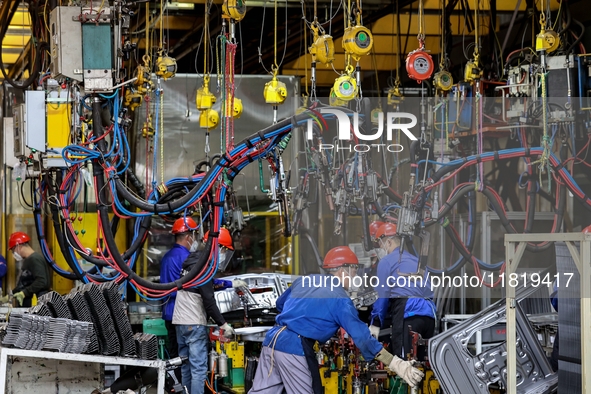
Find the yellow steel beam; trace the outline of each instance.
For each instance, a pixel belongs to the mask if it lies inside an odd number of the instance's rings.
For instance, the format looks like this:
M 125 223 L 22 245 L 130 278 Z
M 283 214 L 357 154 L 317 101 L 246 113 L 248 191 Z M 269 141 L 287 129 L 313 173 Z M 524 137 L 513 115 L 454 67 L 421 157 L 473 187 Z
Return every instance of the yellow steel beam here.
M 194 16 L 170 16 L 164 15 L 162 18 L 162 25 L 165 29 L 174 30 L 189 30 L 195 26 L 201 18 L 196 15 Z M 155 24 L 154 29 L 159 30 L 160 26 L 160 20 Z
M 514 11 L 516 4 L 516 0 L 497 0 L 497 11 Z M 441 9 L 441 0 L 424 0 L 424 8 L 433 10 L 434 9 Z M 479 9 L 487 12 L 490 8 L 490 0 L 484 0 L 486 1 L 480 1 Z M 550 6 L 552 10 L 557 10 L 559 7 L 559 0 L 550 0 Z M 477 0 L 467 0 L 470 7 L 473 13 L 476 3 L 474 2 Z M 526 2 L 522 2 L 520 8 L 521 12 L 526 10 Z M 417 7 L 416 1 L 412 6 L 414 11 L 416 11 Z M 458 10 L 461 8 L 459 2 L 455 9 Z
M 14 64 L 18 59 L 20 55 L 21 54 L 13 54 L 3 53 L 2 56 L 2 62 L 5 64 Z
M 497 0 L 497 11 L 514 11 L 516 4 L 516 0 Z M 425 0 L 424 5 L 425 9 L 433 10 L 437 10 L 441 9 L 441 0 Z M 486 0 L 480 2 L 480 9 L 487 12 L 490 8 L 490 1 Z M 206 0 L 177 0 L 177 2 L 182 3 L 205 4 Z M 554 10 L 558 9 L 559 5 L 559 0 L 551 0 L 551 9 Z M 475 5 L 474 0 L 468 0 L 472 11 Z M 524 11 L 526 9 L 525 2 L 522 2 L 520 10 Z M 224 0 L 213 0 L 214 4 L 222 4 Z M 415 13 L 417 9 L 417 4 L 415 1 L 412 5 Z M 460 10 L 460 5 L 458 4 L 455 9 Z M 268 5 L 272 7 L 273 2 L 269 2 Z
M 177 2 L 182 3 L 203 4 L 207 3 L 206 2 L 206 0 L 177 0 Z M 213 0 L 213 3 L 216 4 L 223 4 L 223 0 Z M 269 6 L 273 5 L 272 4 L 270 1 Z M 247 4 L 248 6 L 248 3 Z
M 7 35 L 3 38 L 2 43 L 3 47 L 6 46 L 16 46 L 25 47 L 28 43 L 30 39 L 30 35 L 26 36 L 8 35 Z
M 24 10 L 17 10 L 14 14 L 9 25 L 9 29 L 12 25 L 12 27 L 18 27 L 29 26 L 31 25 L 31 21 L 29 12 Z
M 398 20 L 394 14 L 389 15 L 381 18 L 370 27 L 373 34 L 396 34 L 397 30 L 396 24 Z M 418 15 L 400 14 L 400 29 L 401 35 L 405 36 L 407 31 L 412 35 L 417 35 L 419 30 L 418 23 Z M 441 16 L 437 15 L 425 15 L 425 35 L 441 35 Z M 469 33 L 465 25 L 465 20 L 464 16 L 452 16 L 450 19 L 452 35 L 460 35 Z M 479 19 L 479 28 L 481 36 L 489 33 L 490 17 L 487 15 L 481 15 Z M 501 20 L 497 17 L 497 31 Z

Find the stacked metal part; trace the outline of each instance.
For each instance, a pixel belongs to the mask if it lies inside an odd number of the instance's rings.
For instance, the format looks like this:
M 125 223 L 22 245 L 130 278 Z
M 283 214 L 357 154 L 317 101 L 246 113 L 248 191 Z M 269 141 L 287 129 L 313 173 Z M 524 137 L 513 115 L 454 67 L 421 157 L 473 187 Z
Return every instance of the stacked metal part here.
M 73 320 L 70 320 L 68 326 L 68 331 L 66 335 L 67 341 L 66 339 L 65 346 L 59 351 L 69 353 L 88 353 L 91 345 L 91 336 L 94 332 L 94 325 L 91 323 Z
M 90 334 L 92 331 L 92 323 L 83 322 L 67 319 L 29 314 L 12 313 L 10 318 L 2 344 L 28 350 L 48 350 L 69 353 L 83 353 L 87 352 L 90 344 Z
M 85 297 L 79 291 L 74 290 L 67 294 L 64 298 L 72 315 L 76 320 L 91 323 L 93 323 L 93 317 Z M 87 352 L 91 354 L 101 353 L 101 348 L 96 331 L 96 327 L 92 325 L 90 337 L 90 343 Z
M 118 336 L 115 330 L 115 325 L 105 299 L 102 292 L 97 285 L 89 283 L 76 288 L 85 298 L 88 304 L 96 330 L 97 335 L 100 344 L 101 354 L 106 355 L 119 355 L 121 348 Z
M 29 313 L 40 316 L 47 316 L 52 317 L 53 315 L 47 304 L 43 303 L 40 303 L 29 309 Z
M 100 290 L 101 290 L 109 308 L 114 322 L 114 327 L 118 336 L 121 346 L 120 356 L 136 356 L 136 348 L 133 331 L 121 296 L 118 291 L 118 284 L 111 282 L 107 282 L 98 286 Z
M 136 333 L 134 336 L 136 347 L 137 354 L 140 359 L 151 360 L 158 358 L 158 339 L 155 335 L 151 334 L 141 333 Z
M 581 358 L 581 334 L 580 309 L 581 305 L 580 284 L 580 275 L 577 267 L 565 243 L 556 243 L 556 261 L 558 276 L 557 280 L 558 296 L 558 313 L 559 319 L 558 330 L 559 346 L 558 393 L 582 393 Z M 581 247 L 577 245 L 577 250 Z
M 57 318 L 72 319 L 72 315 L 65 300 L 61 295 L 54 291 L 52 291 L 38 298 L 37 306 L 41 305 L 45 305 L 50 312 L 52 317 Z

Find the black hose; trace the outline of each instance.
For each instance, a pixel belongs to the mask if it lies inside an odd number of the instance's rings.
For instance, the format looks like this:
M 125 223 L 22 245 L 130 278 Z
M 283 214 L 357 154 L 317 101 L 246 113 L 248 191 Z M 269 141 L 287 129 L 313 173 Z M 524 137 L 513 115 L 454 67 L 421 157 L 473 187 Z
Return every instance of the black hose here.
M 122 157 L 121 162 L 121 163 L 118 169 L 120 170 L 123 168 L 127 167 L 125 173 L 127 179 L 131 184 L 134 188 L 136 192 L 139 196 L 144 196 L 145 194 L 145 187 L 142 183 L 137 177 L 133 171 L 129 166 L 127 166 L 127 162 Z
M 458 265 L 457 269 L 446 271 L 446 274 L 454 273 L 460 270 L 466 262 L 472 262 L 473 255 L 466 250 L 465 246 L 462 242 L 456 235 L 456 233 L 452 230 L 453 226 L 449 225 L 444 227 L 445 232 L 450 238 L 452 242 L 458 251 L 461 255 L 464 263 Z
M 566 18 L 566 22 L 564 26 L 559 26 L 558 32 L 556 33 L 561 34 L 562 34 L 567 31 L 568 31 L 571 25 L 571 21 L 572 21 L 570 9 L 569 7 L 565 7 L 564 13 L 562 18 Z
M 585 33 L 585 27 L 582 23 L 577 20 L 573 18 L 573 22 L 578 25 L 581 29 L 580 33 L 576 39 L 567 50 L 566 53 L 569 54 L 575 47 L 577 45 L 580 43 Z
M 158 368 L 137 367 L 133 367 L 117 379 L 113 383 L 109 388 L 111 393 L 117 393 L 121 391 L 136 390 L 142 387 L 150 385 L 158 380 Z
M 365 251 L 369 251 L 373 249 L 371 237 L 369 231 L 369 216 L 367 211 L 370 205 L 367 200 L 368 200 L 365 196 L 361 201 L 362 228 L 363 234 L 363 244 Z
M 21 90 L 25 90 L 37 80 L 42 65 L 41 63 L 43 56 L 43 51 L 50 46 L 45 42 L 37 42 L 37 46 L 35 49 L 35 43 L 36 39 L 32 39 L 31 47 L 31 51 L 36 51 L 36 55 L 34 57 L 35 61 L 29 77 L 25 81 L 20 84 L 9 78 L 4 67 L 0 67 L 0 71 L 4 77 L 5 81 L 15 88 Z M 11 19 L 7 17 L 5 21 L 0 21 L 0 23 L 4 22 L 4 24 L 0 25 L 0 37 L 5 37 L 10 20 Z M 20 1 L 13 0 L 12 8 L 8 12 L 7 16 L 14 15 L 20 4 Z M 31 15 L 31 19 L 34 23 L 37 19 L 33 10 L 34 4 L 29 4 L 29 11 Z M 0 65 L 2 62 L 2 45 L 0 45 Z M 9 0 L 4 0 L 8 2 Z
M 487 186 L 482 192 L 484 196 L 486 196 L 495 211 L 498 215 L 501 223 L 505 229 L 509 234 L 516 234 L 517 232 L 513 226 L 512 226 L 510 221 L 504 213 L 504 210 Z M 538 253 L 546 250 L 554 243 L 549 242 L 542 246 L 538 246 L 530 244 L 531 243 L 526 244 L 526 250 L 531 252 Z
M 117 176 L 115 176 L 115 181 L 118 194 L 119 193 L 132 205 L 144 211 L 165 214 L 171 214 L 176 210 L 185 205 L 198 193 L 201 183 L 196 184 L 185 196 L 180 199 L 167 204 L 151 204 L 143 200 L 138 198 L 131 193 L 129 191 Z M 239 144 L 245 143 L 255 136 L 263 136 L 278 129 L 288 126 L 292 124 L 292 117 L 281 121 L 276 124 L 272 125 L 243 141 Z M 215 167 L 211 167 L 210 172 L 217 170 Z M 303 114 L 299 115 L 300 119 L 304 119 Z M 103 139 L 99 142 L 105 143 Z M 98 162 L 97 165 L 101 166 Z
M 410 156 L 410 161 L 411 167 L 415 167 L 416 165 L 417 160 L 416 159 L 416 152 L 419 145 L 419 141 L 417 140 L 416 140 L 411 143 L 409 152 Z
M 530 168 L 532 169 L 531 175 L 531 179 L 528 180 L 527 196 L 526 199 L 528 203 L 528 208 L 526 214 L 527 219 L 524 228 L 524 233 L 531 233 L 534 223 L 536 206 L 535 197 L 537 194 L 537 183 L 535 180 L 535 169 L 530 164 Z
M 115 262 L 119 268 L 128 278 L 133 280 L 140 285 L 155 290 L 169 290 L 175 288 L 180 288 L 184 284 L 192 280 L 198 275 L 199 271 L 209 259 L 209 253 L 201 253 L 199 260 L 193 267 L 188 274 L 179 279 L 178 281 L 170 283 L 154 283 L 143 278 L 136 274 L 125 262 L 118 250 L 113 234 L 109 231 L 104 231 L 104 239 L 110 251 Z M 97 208 L 99 215 L 99 220 L 105 223 L 109 222 L 108 211 L 108 205 L 104 203 L 107 199 L 105 187 L 104 171 L 98 159 L 93 159 L 93 174 L 96 180 L 98 193 L 97 200 Z M 93 132 L 97 139 L 101 137 L 104 131 L 101 122 L 101 106 L 99 98 L 95 97 L 93 103 Z M 98 150 L 105 153 L 106 149 L 104 139 L 101 139 L 97 144 Z M 211 250 L 214 236 L 208 238 L 206 245 L 206 250 Z
M 45 258 L 46 262 L 51 266 L 53 270 L 61 276 L 67 279 L 74 280 L 82 279 L 81 275 L 77 274 L 70 256 L 64 253 L 64 257 L 68 265 L 73 272 L 67 274 L 57 270 L 55 261 L 51 261 Z M 44 225 L 41 222 L 41 210 L 35 206 L 37 206 L 37 197 L 35 192 L 33 202 L 35 207 L 33 212 L 37 237 L 40 243 L 45 239 L 44 235 L 39 230 Z M 59 218 L 59 213 L 54 216 L 54 210 L 57 211 L 57 207 L 53 204 L 49 204 L 52 214 L 52 221 L 54 225 L 54 230 L 60 249 L 63 242 L 63 234 L 60 227 L 59 222 L 54 219 Z M 49 184 L 47 175 L 45 175 L 45 181 Z
M 322 271 L 323 259 L 322 257 L 321 257 L 316 244 L 309 233 L 307 229 L 302 229 L 301 231 L 301 235 L 303 235 L 306 240 L 310 243 L 311 249 L 313 253 L 316 260 L 317 265 Z M 303 274 L 307 274 L 307 271 L 306 273 Z

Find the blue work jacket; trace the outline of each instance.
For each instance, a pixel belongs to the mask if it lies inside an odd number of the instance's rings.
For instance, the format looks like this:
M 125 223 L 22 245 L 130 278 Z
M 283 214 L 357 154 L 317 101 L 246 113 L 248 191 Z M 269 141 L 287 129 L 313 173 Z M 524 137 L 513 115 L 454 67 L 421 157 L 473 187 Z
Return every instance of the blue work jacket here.
M 301 341 L 301 336 L 323 343 L 327 341 L 342 327 L 353 340 L 366 360 L 372 360 L 384 347 L 371 335 L 367 325 L 360 320 L 354 305 L 346 291 L 341 286 L 331 288 L 331 276 L 314 274 L 309 276 L 297 278 L 290 287 L 276 300 L 276 307 L 280 313 L 276 318 L 276 324 L 266 335 L 263 345 L 272 347 L 276 350 L 294 355 L 305 356 Z M 275 336 L 282 327 L 286 327 L 282 332 Z
M 185 246 L 176 243 L 163 257 L 161 261 L 160 274 L 160 283 L 169 283 L 180 279 L 183 263 L 191 253 Z M 162 319 L 166 321 L 172 321 L 176 297 L 176 291 L 171 293 L 163 307 L 162 315 Z M 232 287 L 232 281 L 219 279 L 213 279 L 214 290 L 219 290 Z
M 428 276 L 424 276 L 422 280 L 413 279 L 407 276 L 401 276 L 400 273 L 413 273 L 417 271 L 419 261 L 417 257 L 404 250 L 401 256 L 399 247 L 379 261 L 377 276 L 379 280 L 378 285 L 375 289 L 378 294 L 378 299 L 373 305 L 371 317 L 371 323 L 377 325 L 377 317 L 383 327 L 387 326 L 385 323 L 389 310 L 389 300 L 392 298 L 407 298 L 404 314 L 404 318 L 415 316 L 425 316 L 435 318 L 435 305 L 433 301 L 434 296 Z
M 189 250 L 184 246 L 176 243 L 163 257 L 161 261 L 160 274 L 160 283 L 169 283 L 180 279 L 181 275 L 182 264 L 190 254 Z M 176 296 L 176 292 L 172 292 L 163 307 L 162 319 L 166 321 L 172 321 Z

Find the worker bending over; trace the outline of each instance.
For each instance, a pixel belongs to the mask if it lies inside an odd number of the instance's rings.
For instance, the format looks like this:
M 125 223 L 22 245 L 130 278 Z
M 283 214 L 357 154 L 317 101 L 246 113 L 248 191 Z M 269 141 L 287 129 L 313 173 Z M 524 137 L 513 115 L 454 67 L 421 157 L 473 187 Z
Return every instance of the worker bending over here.
M 323 268 L 341 281 L 326 279 L 326 275 L 314 275 L 297 278 L 289 288 L 277 299 L 276 306 L 280 313 L 276 318 L 276 325 L 266 335 L 253 384 L 249 394 L 275 394 L 285 392 L 289 394 L 319 394 L 323 392 L 318 366 L 313 347 L 315 342 L 325 343 L 342 327 L 354 341 L 355 345 L 359 348 L 365 360 L 378 359 L 413 387 L 419 383 L 423 376 L 422 372 L 412 366 L 411 362 L 404 361 L 386 351 L 378 341 L 372 337 L 368 328 L 358 317 L 357 311 L 347 293 L 359 264 L 357 257 L 349 247 L 342 246 L 331 249 L 324 259 Z M 340 285 L 332 286 L 339 281 Z
M 9 238 L 8 246 L 14 257 L 17 262 L 21 262 L 21 273 L 16 287 L 12 291 L 14 297 L 20 306 L 25 307 L 31 307 L 33 296 L 39 297 L 47 293 L 51 290 L 51 270 L 44 257 L 32 249 L 29 243 L 31 240 L 27 234 L 22 232 L 14 232 Z M 0 299 L 0 303 L 6 303 L 9 299 L 9 294 Z
M 428 277 L 424 275 L 420 278 L 412 278 L 408 275 L 418 272 L 419 259 L 405 250 L 401 254 L 400 245 L 400 238 L 396 236 L 396 224 L 384 223 L 375 235 L 387 255 L 379 261 L 377 272 L 379 283 L 376 289 L 379 298 L 373 305 L 370 329 L 374 337 L 378 338 L 380 328 L 387 328 L 390 323 L 387 316 L 391 316 L 392 332 L 390 350 L 396 355 L 406 358 L 411 348 L 411 340 L 408 326 L 412 326 L 412 331 L 419 333 L 425 339 L 430 338 L 434 335 L 436 310 L 433 300 L 433 293 Z M 415 355 L 422 361 L 423 354 Z

